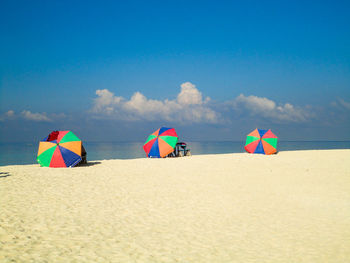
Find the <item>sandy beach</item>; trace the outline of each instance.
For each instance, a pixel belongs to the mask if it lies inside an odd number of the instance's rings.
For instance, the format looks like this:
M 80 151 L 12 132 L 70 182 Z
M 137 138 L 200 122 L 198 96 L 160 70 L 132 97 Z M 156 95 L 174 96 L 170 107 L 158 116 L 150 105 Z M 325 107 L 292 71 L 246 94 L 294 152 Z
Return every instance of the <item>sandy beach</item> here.
M 88 166 L 72 168 L 43 168 L 38 165 L 0 166 L 0 262 L 243 262 L 350 262 L 350 150 L 317 150 L 307 151 L 282 152 L 271 156 L 244 154 L 204 155 L 180 158 L 154 159 L 113 160 L 93 161 Z

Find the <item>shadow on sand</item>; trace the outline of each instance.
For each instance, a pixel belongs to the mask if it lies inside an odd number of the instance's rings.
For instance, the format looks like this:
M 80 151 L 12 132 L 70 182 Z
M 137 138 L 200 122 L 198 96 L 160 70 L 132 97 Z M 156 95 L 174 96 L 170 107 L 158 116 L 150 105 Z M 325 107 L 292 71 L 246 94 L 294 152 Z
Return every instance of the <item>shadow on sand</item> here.
M 101 164 L 101 162 L 88 162 L 84 164 L 80 164 L 76 167 L 88 167 L 96 165 Z
M 7 172 L 0 172 L 0 178 L 3 178 L 11 176 L 12 175 Z

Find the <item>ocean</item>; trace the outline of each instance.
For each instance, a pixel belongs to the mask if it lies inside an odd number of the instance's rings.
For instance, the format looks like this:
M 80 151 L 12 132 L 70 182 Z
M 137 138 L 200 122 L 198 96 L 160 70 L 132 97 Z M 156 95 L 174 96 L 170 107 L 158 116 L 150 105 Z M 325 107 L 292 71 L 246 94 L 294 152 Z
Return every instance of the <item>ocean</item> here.
M 145 154 L 142 148 L 144 142 L 84 142 L 83 144 L 87 152 L 87 157 L 88 161 L 111 159 L 125 159 L 144 158 Z M 9 165 L 32 164 L 36 164 L 36 158 L 38 143 L 0 143 L 0 166 Z M 233 141 L 207 142 L 187 142 L 188 148 L 190 148 L 192 155 L 211 154 L 236 153 L 244 152 L 244 141 Z M 350 141 L 278 141 L 278 151 L 310 150 L 323 149 L 350 149 Z

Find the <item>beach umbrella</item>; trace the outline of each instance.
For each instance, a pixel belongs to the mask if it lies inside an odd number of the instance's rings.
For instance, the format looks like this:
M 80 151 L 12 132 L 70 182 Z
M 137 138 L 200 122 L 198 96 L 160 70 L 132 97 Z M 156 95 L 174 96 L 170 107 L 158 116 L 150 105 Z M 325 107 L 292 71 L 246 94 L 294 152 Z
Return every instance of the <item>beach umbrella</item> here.
M 267 154 L 267 155 L 276 153 L 277 151 L 277 141 L 278 139 L 276 135 L 274 135 L 270 129 L 268 130 L 255 129 L 254 131 L 247 135 L 246 143 L 244 147 L 246 151 L 250 153 L 254 153 Z
M 170 128 L 162 127 L 150 135 L 149 136 L 143 147 L 143 148 L 147 155 L 147 157 L 151 157 L 155 158 L 166 157 L 169 153 L 173 152 L 175 147 L 178 140 L 178 137 L 174 128 Z
M 40 141 L 38 151 L 37 160 L 40 165 L 46 167 L 72 167 L 79 163 L 82 159 L 82 142 L 73 132 L 69 131 L 55 131 L 50 133 L 47 137 Z

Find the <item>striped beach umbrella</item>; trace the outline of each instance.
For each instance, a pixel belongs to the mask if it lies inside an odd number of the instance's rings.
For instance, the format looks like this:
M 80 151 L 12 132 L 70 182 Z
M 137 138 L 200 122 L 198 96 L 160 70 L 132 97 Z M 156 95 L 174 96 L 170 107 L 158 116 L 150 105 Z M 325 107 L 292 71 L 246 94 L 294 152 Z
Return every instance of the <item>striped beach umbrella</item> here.
M 277 136 L 272 133 L 270 129 L 268 130 L 267 130 L 256 129 L 246 136 L 248 137 L 247 138 L 245 146 L 245 150 L 250 153 L 257 153 L 269 155 L 277 152 L 277 140 L 278 140 Z
M 147 155 L 147 157 L 155 158 L 166 157 L 169 153 L 173 152 L 175 147 L 178 140 L 178 137 L 174 128 L 170 128 L 162 127 L 150 135 L 149 136 L 143 147 L 143 148 Z
M 54 131 L 49 134 L 46 138 L 40 141 L 38 151 L 37 160 L 40 165 L 44 167 L 72 167 L 79 163 L 82 159 L 82 142 L 73 132 L 69 131 Z

